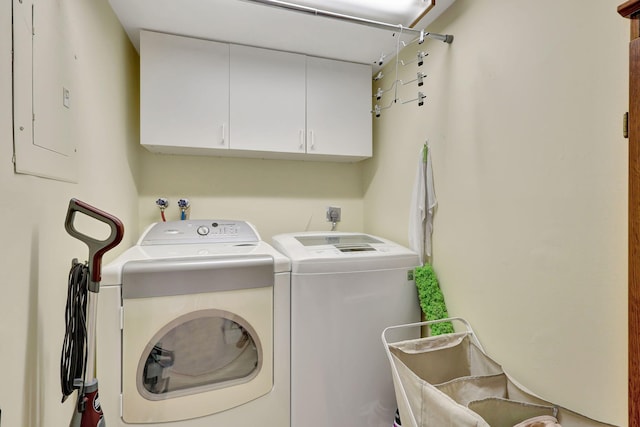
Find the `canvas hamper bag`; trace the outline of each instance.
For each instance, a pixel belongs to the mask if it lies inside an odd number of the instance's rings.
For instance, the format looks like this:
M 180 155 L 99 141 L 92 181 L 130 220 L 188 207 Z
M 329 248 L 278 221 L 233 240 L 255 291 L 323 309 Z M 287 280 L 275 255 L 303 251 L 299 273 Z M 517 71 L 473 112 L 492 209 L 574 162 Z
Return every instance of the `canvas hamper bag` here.
M 387 328 L 383 334 L 383 340 L 391 366 L 396 398 L 403 427 L 508 427 L 534 425 L 573 427 L 603 427 L 612 425 L 596 421 L 543 399 L 528 391 L 505 372 L 501 366 L 484 352 L 467 322 L 459 318 L 441 320 L 444 321 L 460 321 L 467 327 L 467 331 L 389 343 L 384 335 L 391 329 L 428 325 L 434 322 L 424 322 Z

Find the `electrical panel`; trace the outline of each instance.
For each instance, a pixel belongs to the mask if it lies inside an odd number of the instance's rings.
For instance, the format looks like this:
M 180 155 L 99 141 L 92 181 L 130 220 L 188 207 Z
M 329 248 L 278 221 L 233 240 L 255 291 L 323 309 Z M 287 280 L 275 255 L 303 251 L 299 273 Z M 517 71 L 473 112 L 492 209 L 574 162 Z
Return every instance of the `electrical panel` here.
M 79 91 L 75 91 L 77 60 L 70 35 L 74 26 L 68 2 L 36 2 L 32 0 L 13 0 L 13 47 L 14 137 L 14 163 L 16 172 L 72 182 L 76 181 L 76 155 L 77 125 L 82 122 L 77 114 L 80 110 L 75 96 Z

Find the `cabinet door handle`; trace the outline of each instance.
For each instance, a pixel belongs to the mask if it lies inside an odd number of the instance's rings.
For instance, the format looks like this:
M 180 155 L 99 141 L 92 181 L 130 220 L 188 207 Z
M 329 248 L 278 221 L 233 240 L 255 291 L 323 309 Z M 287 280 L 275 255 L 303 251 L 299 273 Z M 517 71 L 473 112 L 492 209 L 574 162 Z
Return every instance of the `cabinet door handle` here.
M 302 128 L 299 132 L 299 147 L 300 151 L 304 151 L 304 147 L 305 143 L 304 138 L 305 140 L 305 133 L 303 129 Z
M 315 140 L 314 131 L 312 130 L 309 131 L 310 146 L 311 150 L 314 150 L 315 148 Z
M 225 123 L 223 123 L 221 127 L 221 140 L 220 144 L 223 145 L 225 145 L 225 139 L 226 135 L 225 130 Z

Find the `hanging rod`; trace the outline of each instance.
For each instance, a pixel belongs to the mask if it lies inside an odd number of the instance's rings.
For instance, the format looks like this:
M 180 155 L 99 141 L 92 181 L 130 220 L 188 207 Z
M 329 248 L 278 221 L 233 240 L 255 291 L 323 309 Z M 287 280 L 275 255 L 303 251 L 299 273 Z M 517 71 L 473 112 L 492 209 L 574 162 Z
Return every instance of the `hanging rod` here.
M 447 43 L 452 43 L 453 39 L 453 35 L 447 35 L 425 32 L 425 31 L 393 24 L 362 18 L 309 7 L 286 2 L 278 0 L 240 0 L 245 2 L 256 3 L 288 10 L 319 16 L 337 19 L 354 23 L 373 27 L 391 31 L 398 31 L 404 33 L 414 33 L 419 34 L 421 38 L 424 37 L 432 38 Z

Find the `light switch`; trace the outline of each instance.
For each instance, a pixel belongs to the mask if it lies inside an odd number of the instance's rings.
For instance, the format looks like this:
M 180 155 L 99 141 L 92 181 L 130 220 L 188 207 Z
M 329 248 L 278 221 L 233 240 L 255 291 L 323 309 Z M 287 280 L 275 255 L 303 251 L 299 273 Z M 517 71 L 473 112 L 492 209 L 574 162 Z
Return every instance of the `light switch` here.
M 63 106 L 67 108 L 70 108 L 70 93 L 69 89 L 63 87 Z

